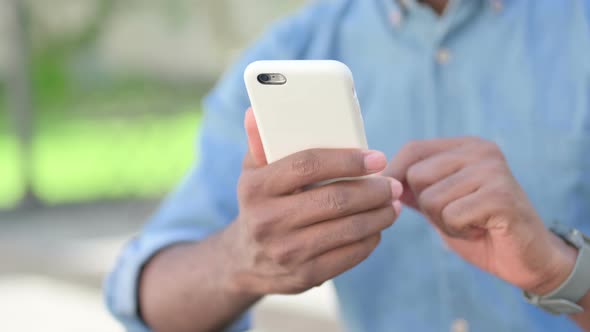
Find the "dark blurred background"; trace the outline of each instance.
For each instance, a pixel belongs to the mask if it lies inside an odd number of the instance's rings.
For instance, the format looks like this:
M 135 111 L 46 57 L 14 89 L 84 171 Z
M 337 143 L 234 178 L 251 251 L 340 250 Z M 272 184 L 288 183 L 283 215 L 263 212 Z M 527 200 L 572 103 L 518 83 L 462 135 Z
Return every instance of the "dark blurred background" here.
M 101 283 L 122 245 L 135 233 L 154 210 L 159 199 L 175 185 L 198 156 L 195 146 L 201 115 L 200 99 L 209 90 L 225 67 L 271 22 L 302 4 L 304 0 L 126 0 L 0 0 L 0 301 L 0 331 L 121 331 L 104 309 L 100 292 Z M 296 298 L 273 297 L 260 306 L 256 325 L 264 330 L 288 331 L 286 321 L 294 321 L 292 329 L 337 330 L 335 306 L 330 286 Z

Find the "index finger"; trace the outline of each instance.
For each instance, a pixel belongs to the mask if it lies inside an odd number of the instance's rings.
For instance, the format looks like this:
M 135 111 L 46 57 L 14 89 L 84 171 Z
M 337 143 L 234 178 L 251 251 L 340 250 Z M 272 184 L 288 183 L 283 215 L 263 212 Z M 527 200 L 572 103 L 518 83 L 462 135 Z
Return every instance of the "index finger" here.
M 252 108 L 249 108 L 245 114 L 244 121 L 244 125 L 248 140 L 248 152 L 244 160 L 243 168 L 254 168 L 261 167 L 267 164 L 267 161 L 259 131 L 257 125 Z
M 382 173 L 382 175 L 392 177 L 402 182 L 406 181 L 406 175 L 408 170 L 411 166 L 436 154 L 456 148 L 466 143 L 468 139 L 464 138 L 450 138 L 446 139 L 419 140 L 410 142 L 403 146 L 401 150 L 396 154 Z
M 270 164 L 263 169 L 266 184 L 265 188 L 272 194 L 289 194 L 297 191 L 307 186 L 332 179 L 357 177 L 378 173 L 387 166 L 387 160 L 384 154 L 378 151 L 354 149 L 311 149 L 296 153 Z

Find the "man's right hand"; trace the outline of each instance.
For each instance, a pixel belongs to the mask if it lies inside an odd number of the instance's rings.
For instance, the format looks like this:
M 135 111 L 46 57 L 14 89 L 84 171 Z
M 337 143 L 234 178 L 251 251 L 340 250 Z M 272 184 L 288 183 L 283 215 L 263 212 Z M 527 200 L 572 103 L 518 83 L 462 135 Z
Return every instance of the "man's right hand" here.
M 230 292 L 260 296 L 273 293 L 288 294 L 300 293 L 340 274 L 355 266 L 369 256 L 380 241 L 380 232 L 392 225 L 400 212 L 401 205 L 398 201 L 402 193 L 402 185 L 396 180 L 378 175 L 352 181 L 342 181 L 307 190 L 302 189 L 315 183 L 336 178 L 357 177 L 379 173 L 386 167 L 387 159 L 381 152 L 350 149 L 316 149 L 300 152 L 267 165 L 253 114 L 249 109 L 245 122 L 249 138 L 250 151 L 244 162 L 243 172 L 238 185 L 238 193 L 240 213 L 237 219 L 222 235 L 228 261 L 227 285 Z

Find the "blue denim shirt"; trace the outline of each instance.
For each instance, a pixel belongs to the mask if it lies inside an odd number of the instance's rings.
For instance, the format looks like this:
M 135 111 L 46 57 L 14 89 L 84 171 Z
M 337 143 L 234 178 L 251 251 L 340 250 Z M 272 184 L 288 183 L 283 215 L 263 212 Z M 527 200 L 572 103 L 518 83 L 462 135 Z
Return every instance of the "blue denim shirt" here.
M 560 221 L 590 233 L 590 0 L 454 0 L 440 19 L 428 8 L 413 1 L 377 0 L 329 0 L 314 2 L 293 16 L 277 23 L 229 70 L 204 102 L 206 114 L 200 138 L 200 161 L 141 232 L 125 249 L 107 282 L 106 295 L 110 310 L 132 331 L 148 331 L 137 314 L 137 282 L 142 265 L 158 250 L 180 241 L 199 241 L 227 226 L 237 216 L 236 186 L 246 148 L 246 137 L 242 126 L 244 113 L 249 103 L 242 77 L 245 66 L 252 61 L 262 59 L 335 59 L 346 63 L 353 72 L 364 117 L 370 147 L 393 156 L 404 143 L 414 139 L 474 135 L 494 141 L 502 148 L 515 175 L 545 222 Z M 436 232 L 418 213 L 406 209 L 393 227 L 384 232 L 381 244 L 365 262 L 335 279 L 342 317 L 348 331 L 448 331 L 456 318 L 465 319 L 473 332 L 528 331 L 574 331 L 576 326 L 565 317 L 551 316 L 523 301 L 519 290 L 467 264 L 444 246 Z M 249 319 L 247 314 L 230 329 L 240 331 L 248 328 Z

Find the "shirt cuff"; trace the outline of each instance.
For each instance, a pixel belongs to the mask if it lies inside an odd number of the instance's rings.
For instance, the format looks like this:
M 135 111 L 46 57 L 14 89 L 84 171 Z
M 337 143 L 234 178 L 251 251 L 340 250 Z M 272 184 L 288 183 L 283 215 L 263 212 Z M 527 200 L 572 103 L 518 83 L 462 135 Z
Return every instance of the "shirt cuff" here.
M 192 242 L 201 240 L 208 235 L 199 232 L 192 228 L 190 229 L 179 229 L 172 231 L 163 231 L 159 230 L 156 234 L 144 233 L 141 237 L 131 240 L 126 246 L 118 260 L 115 267 L 105 281 L 105 301 L 110 311 L 125 327 L 128 332 L 147 332 L 152 331 L 139 315 L 138 304 L 138 282 L 141 271 L 145 263 L 160 250 L 171 245 L 183 242 Z M 251 322 L 250 314 L 246 313 L 225 331 L 230 332 L 246 331 L 250 328 Z

